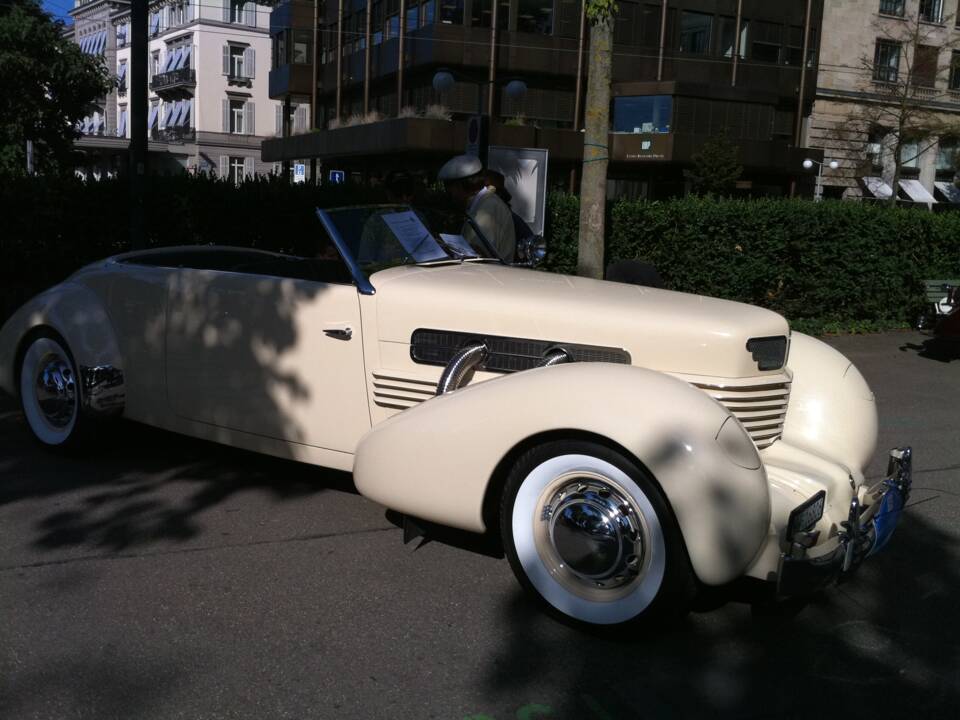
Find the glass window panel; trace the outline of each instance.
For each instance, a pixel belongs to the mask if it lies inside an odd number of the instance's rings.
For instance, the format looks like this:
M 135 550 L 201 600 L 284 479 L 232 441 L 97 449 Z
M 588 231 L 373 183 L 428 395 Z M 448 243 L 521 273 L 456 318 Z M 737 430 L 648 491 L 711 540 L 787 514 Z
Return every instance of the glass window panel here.
M 735 43 L 735 18 L 731 17 L 721 17 L 720 22 L 720 50 L 723 57 L 732 58 L 734 53 Z M 748 40 L 748 25 L 749 21 L 746 19 L 741 19 L 740 42 L 740 59 L 746 58 L 746 52 Z
M 960 147 L 956 138 L 943 138 L 939 143 L 936 164 L 936 170 L 941 171 L 952 171 L 956 168 L 957 152 Z
M 463 0 L 439 0 L 440 4 L 440 21 L 444 24 L 449 24 L 462 25 L 464 17 L 464 5 Z
M 905 5 L 905 0 L 880 0 L 879 12 L 883 14 L 903 17 L 904 13 Z
M 552 34 L 553 28 L 553 17 L 554 9 L 552 0 L 518 0 L 517 31 L 546 35 Z M 623 16 L 616 19 L 616 25 L 622 22 Z
M 292 62 L 295 64 L 309 64 L 311 61 L 312 33 L 307 30 L 295 30 L 293 36 L 293 51 Z
M 682 11 L 680 26 L 680 52 L 695 54 L 704 54 L 709 53 L 713 16 L 705 13 Z
M 625 133 L 669 133 L 671 129 L 673 104 L 671 96 L 624 96 L 614 98 L 613 105 L 613 131 Z
M 876 44 L 874 68 L 874 79 L 883 82 L 896 82 L 898 75 L 900 57 L 900 44 L 888 41 L 878 40 Z

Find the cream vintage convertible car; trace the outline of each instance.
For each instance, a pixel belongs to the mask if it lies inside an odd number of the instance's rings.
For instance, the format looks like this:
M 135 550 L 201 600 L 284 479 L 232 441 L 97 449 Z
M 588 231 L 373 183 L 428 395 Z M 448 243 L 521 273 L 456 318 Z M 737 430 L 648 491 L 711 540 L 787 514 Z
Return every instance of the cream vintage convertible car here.
M 791 331 L 782 317 L 765 309 L 689 294 L 533 271 L 501 264 L 474 226 L 463 236 L 433 234 L 420 214 L 400 205 L 318 211 L 318 251 L 309 259 L 240 248 L 178 247 L 128 253 L 94 263 L 26 304 L 5 324 L 0 335 L 0 387 L 19 396 L 27 422 L 39 441 L 51 446 L 85 443 L 104 417 L 114 415 L 229 445 L 353 472 L 360 493 L 410 518 L 498 536 L 521 584 L 560 613 L 584 623 L 615 625 L 688 602 L 693 589 L 750 577 L 771 582 L 783 596 L 805 592 L 851 571 L 888 541 L 910 492 L 911 451 L 901 447 L 890 452 L 888 477 L 870 482 L 862 474 L 876 449 L 877 415 L 873 393 L 850 360 L 816 339 Z

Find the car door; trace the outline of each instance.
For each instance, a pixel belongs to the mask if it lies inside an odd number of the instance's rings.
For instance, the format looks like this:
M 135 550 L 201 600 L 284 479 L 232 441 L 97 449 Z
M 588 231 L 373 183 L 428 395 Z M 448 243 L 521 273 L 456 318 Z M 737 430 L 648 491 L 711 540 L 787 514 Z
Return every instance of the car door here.
M 365 388 L 358 293 L 353 285 L 222 271 L 181 268 L 169 286 L 166 344 L 168 400 L 178 417 L 246 433 L 343 452 L 352 453 L 360 437 L 371 426 Z

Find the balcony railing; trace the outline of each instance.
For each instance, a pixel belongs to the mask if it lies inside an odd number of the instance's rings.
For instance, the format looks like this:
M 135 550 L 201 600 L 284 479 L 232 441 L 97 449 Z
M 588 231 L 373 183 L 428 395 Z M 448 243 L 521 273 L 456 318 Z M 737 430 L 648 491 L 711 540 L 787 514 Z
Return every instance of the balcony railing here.
M 154 75 L 150 85 L 151 89 L 158 91 L 177 87 L 188 86 L 192 87 L 196 85 L 196 77 L 194 68 L 182 68 Z
M 163 142 L 182 143 L 195 141 L 196 137 L 196 131 L 194 128 L 178 127 L 170 127 L 159 130 L 154 130 L 151 134 L 152 138 Z

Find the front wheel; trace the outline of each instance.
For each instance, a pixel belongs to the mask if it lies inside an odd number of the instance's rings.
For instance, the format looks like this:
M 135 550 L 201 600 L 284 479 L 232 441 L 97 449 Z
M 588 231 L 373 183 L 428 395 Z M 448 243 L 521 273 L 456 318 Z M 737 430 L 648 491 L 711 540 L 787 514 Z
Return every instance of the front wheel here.
M 514 573 L 525 588 L 565 616 L 588 624 L 609 625 L 626 623 L 660 611 L 673 612 L 685 610 L 692 594 L 693 578 L 683 539 L 665 498 L 645 470 L 623 454 L 597 443 L 582 441 L 552 441 L 524 453 L 509 474 L 504 490 L 500 516 L 504 547 Z
M 87 423 L 81 412 L 81 380 L 73 357 L 62 338 L 51 332 L 35 336 L 22 355 L 20 366 L 19 387 L 22 409 L 32 433 L 39 441 L 48 446 L 67 449 L 77 445 Z

